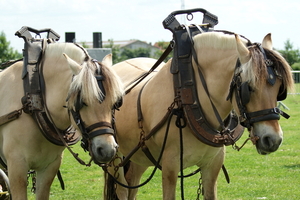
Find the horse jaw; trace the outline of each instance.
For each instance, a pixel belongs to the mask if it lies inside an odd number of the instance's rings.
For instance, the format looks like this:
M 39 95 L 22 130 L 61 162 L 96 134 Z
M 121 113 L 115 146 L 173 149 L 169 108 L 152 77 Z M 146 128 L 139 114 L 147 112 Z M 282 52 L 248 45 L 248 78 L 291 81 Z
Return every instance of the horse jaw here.
M 235 34 L 236 43 L 237 47 L 237 52 L 238 50 L 239 57 L 241 64 L 243 64 L 247 63 L 250 59 L 250 53 L 246 46 L 241 40 L 239 36 L 240 35 Z
M 70 68 L 72 71 L 74 75 L 78 75 L 80 72 L 82 68 L 78 63 L 69 57 L 64 53 L 63 55 L 66 59 L 68 63 Z
M 102 63 L 107 67 L 111 67 L 113 63 L 112 60 L 112 54 L 109 54 L 107 55 L 103 58 Z
M 269 50 L 272 50 L 273 48 L 271 34 L 270 32 L 269 34 L 267 34 L 264 38 L 262 42 L 262 47 Z

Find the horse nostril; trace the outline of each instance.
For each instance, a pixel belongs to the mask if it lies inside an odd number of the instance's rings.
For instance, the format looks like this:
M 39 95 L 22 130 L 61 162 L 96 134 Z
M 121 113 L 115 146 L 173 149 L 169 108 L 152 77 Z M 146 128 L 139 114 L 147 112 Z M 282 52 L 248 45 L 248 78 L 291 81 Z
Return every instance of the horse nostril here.
M 103 156 L 103 148 L 102 147 L 98 147 L 97 150 L 98 156 L 99 154 L 102 158 Z
M 273 136 L 274 135 L 267 134 L 269 135 L 266 135 L 261 138 L 263 147 L 267 150 L 272 151 L 276 151 L 280 145 L 282 141 L 282 138 Z
M 274 144 L 271 138 L 272 137 L 266 136 L 262 138 L 263 142 L 264 145 L 269 148 L 273 148 L 272 147 Z

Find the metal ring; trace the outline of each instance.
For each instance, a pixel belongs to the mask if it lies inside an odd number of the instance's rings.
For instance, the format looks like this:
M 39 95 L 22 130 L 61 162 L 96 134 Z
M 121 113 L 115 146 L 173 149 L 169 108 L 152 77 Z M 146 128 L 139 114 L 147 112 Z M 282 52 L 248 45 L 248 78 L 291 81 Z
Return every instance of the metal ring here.
M 188 13 L 186 16 L 186 18 L 188 21 L 192 21 L 193 19 L 193 14 L 192 13 Z

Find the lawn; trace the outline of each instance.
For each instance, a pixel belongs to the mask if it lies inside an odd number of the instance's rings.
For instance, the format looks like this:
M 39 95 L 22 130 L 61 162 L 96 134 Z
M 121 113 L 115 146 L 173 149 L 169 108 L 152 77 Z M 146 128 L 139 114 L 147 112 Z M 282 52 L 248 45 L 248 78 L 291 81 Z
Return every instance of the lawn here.
M 300 139 L 299 126 L 300 122 L 299 118 L 300 114 L 300 95 L 288 95 L 288 97 L 283 103 L 291 110 L 283 110 L 292 116 L 287 120 L 282 117 L 280 123 L 284 132 L 284 140 L 282 145 L 278 151 L 266 156 L 259 155 L 254 147 L 249 141 L 241 151 L 234 150 L 229 146 L 226 150 L 226 159 L 225 164 L 230 176 L 231 181 L 228 185 L 222 172 L 218 180 L 218 196 L 220 200 L 252 200 L 257 199 L 280 200 L 298 200 L 300 196 Z M 81 166 L 70 154 L 67 150 L 65 153 L 61 170 L 66 186 L 65 191 L 61 190 L 58 179 L 55 180 L 51 188 L 50 200 L 74 200 L 72 199 L 91 200 L 102 199 L 103 177 L 102 169 L 94 165 L 90 167 Z M 141 188 L 138 194 L 138 199 L 143 200 L 154 200 L 162 199 L 161 180 L 161 174 L 159 170 L 154 178 L 146 185 Z M 184 192 L 186 200 L 196 199 L 197 195 L 198 183 L 199 176 L 198 174 L 184 180 Z M 89 156 L 80 149 L 79 145 L 75 145 L 74 149 L 83 159 L 88 160 Z M 247 137 L 248 133 L 245 131 L 244 136 L 237 142 L 240 146 Z M 150 169 L 144 174 L 143 179 L 147 179 L 151 172 L 152 168 L 148 168 Z M 177 199 L 180 199 L 180 182 L 178 182 L 177 195 Z M 29 199 L 34 199 L 34 195 L 30 194 L 30 186 L 29 184 L 28 192 L 30 196 Z M 296 91 L 300 92 L 300 86 L 298 83 Z M 186 174 L 196 168 L 185 170 Z

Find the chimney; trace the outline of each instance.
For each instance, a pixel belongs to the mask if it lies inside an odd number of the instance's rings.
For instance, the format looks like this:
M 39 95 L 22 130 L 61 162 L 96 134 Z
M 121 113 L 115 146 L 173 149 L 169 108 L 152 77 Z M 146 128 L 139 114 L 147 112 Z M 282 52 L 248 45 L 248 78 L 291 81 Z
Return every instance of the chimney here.
M 102 33 L 100 32 L 94 32 L 93 35 L 93 48 L 102 48 Z
M 74 43 L 76 42 L 75 36 L 75 32 L 65 32 L 65 42 L 69 42 Z

